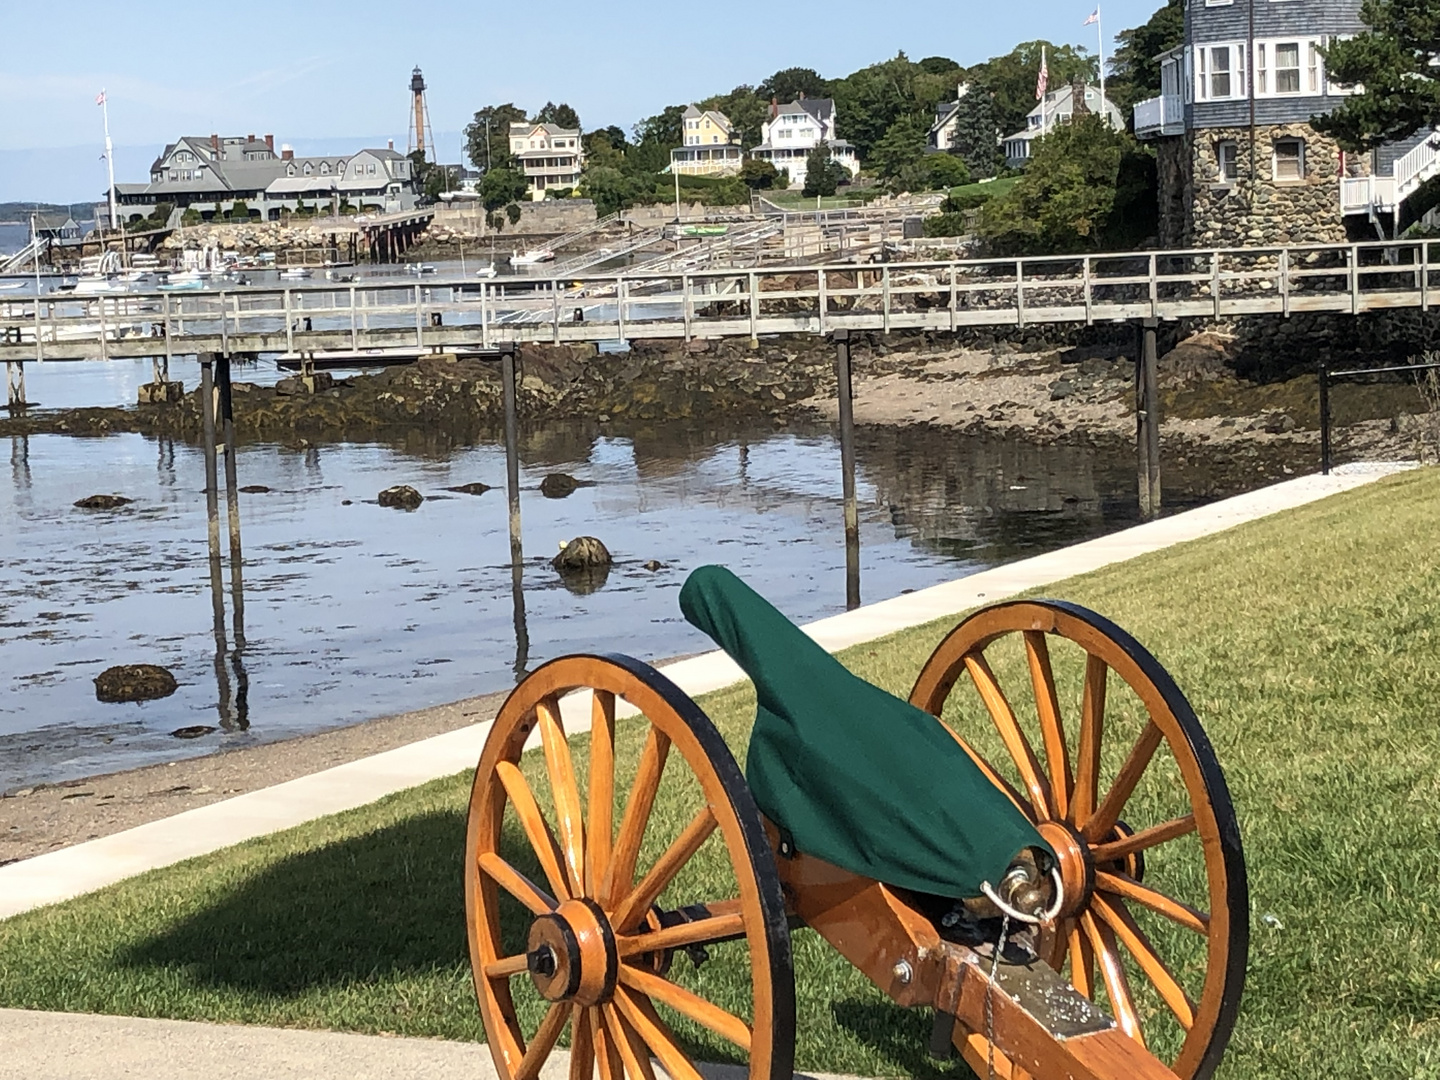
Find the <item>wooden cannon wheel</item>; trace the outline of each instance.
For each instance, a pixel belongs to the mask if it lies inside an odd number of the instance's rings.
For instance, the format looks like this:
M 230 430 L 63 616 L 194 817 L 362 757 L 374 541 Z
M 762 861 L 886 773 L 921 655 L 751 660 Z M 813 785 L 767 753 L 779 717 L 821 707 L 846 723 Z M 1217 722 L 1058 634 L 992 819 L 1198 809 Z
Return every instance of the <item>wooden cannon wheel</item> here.
M 718 1056 L 747 1059 L 750 1080 L 790 1080 L 794 1046 L 794 988 L 788 927 L 771 848 L 741 770 L 708 717 L 670 681 L 643 663 L 619 655 L 581 655 L 551 661 L 526 678 L 502 707 L 483 750 L 471 792 L 465 865 L 467 925 L 474 980 L 482 1018 L 497 1069 L 504 1080 L 533 1080 L 569 1026 L 570 1080 L 654 1080 L 653 1056 L 673 1080 L 699 1080 L 699 1073 L 675 1029 L 718 1038 Z M 745 952 L 726 961 L 749 969 L 749 1001 L 709 1001 L 693 965 L 707 957 L 705 947 Z M 573 752 L 560 722 L 560 698 L 576 690 L 590 717 L 589 753 Z M 654 809 L 664 784 L 689 794 L 694 816 L 668 827 Z M 521 752 L 537 727 L 545 767 L 528 780 L 521 766 Z M 619 699 L 639 709 L 641 717 L 615 722 Z M 708 868 L 702 873 L 690 865 L 712 835 Z M 674 896 L 698 878 L 718 892 Z M 715 844 L 723 845 L 724 885 L 715 885 Z
M 1039 936 L 1040 953 L 1092 1000 L 1102 990 L 1120 1028 L 1164 1059 L 1182 1080 L 1206 1079 L 1214 1072 L 1233 1029 L 1243 986 L 1248 945 L 1248 890 L 1239 832 L 1227 787 L 1209 741 L 1184 696 L 1155 658 L 1124 631 L 1084 607 L 1057 601 L 1024 601 L 995 605 L 971 616 L 947 636 L 924 667 L 911 694 L 912 703 L 946 720 L 968 752 L 1035 824 L 1058 853 L 1067 906 Z M 1025 692 L 1008 699 L 994 670 L 1006 670 Z M 994 734 L 965 726 L 979 705 L 990 718 Z M 1065 689 L 1074 690 L 1078 708 L 1062 709 Z M 962 681 L 977 692 L 951 696 Z M 988 761 L 976 748 L 985 739 L 991 749 Z

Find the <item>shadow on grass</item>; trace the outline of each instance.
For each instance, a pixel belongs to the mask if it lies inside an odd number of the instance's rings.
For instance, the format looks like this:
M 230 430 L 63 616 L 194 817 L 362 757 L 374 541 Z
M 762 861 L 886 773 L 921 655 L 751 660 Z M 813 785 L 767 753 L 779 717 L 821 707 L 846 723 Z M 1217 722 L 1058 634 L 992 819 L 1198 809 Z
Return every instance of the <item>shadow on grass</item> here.
M 462 872 L 465 820 L 462 812 L 432 812 L 277 861 L 222 892 L 218 901 L 124 953 L 122 963 L 135 968 L 182 969 L 195 983 L 283 998 L 323 988 L 468 967 Z M 523 856 L 523 843 L 514 843 L 509 854 L 516 865 L 543 880 Z M 517 911 L 507 931 L 523 935 Z
M 933 1023 L 933 1012 L 928 1009 L 906 1009 L 887 1001 L 864 1001 L 852 998 L 834 1002 L 831 1007 L 837 1025 L 851 1033 L 860 1042 L 876 1051 L 884 1060 L 898 1064 L 903 1070 L 903 1075 L 914 1078 L 950 1078 L 954 1080 L 973 1080 L 974 1074 L 958 1054 L 951 1062 L 940 1062 L 927 1054 Z

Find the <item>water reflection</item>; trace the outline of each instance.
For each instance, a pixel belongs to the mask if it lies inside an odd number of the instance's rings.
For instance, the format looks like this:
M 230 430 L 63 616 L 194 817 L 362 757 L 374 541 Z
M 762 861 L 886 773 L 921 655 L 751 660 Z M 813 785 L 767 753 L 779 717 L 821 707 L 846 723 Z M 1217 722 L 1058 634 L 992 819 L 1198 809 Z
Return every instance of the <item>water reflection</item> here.
M 845 545 L 838 445 L 828 427 L 759 425 L 662 427 L 617 431 L 605 424 L 546 425 L 516 434 L 514 529 L 503 438 L 462 447 L 434 432 L 410 432 L 397 445 L 240 446 L 236 465 L 241 482 L 267 489 L 244 495 L 244 579 L 211 573 L 200 449 L 121 434 L 95 440 L 42 435 L 11 440 L 11 480 L 0 486 L 0 641 L 10 675 L 0 686 L 0 789 L 214 750 L 224 740 L 268 739 L 496 691 L 556 655 L 605 647 L 652 659 L 703 649 L 708 643 L 679 617 L 675 596 L 689 571 L 706 561 L 727 564 L 800 622 L 840 612 L 858 575 L 869 601 L 945 581 L 986 565 L 1079 540 L 1136 520 L 1133 461 L 1128 447 L 1039 447 L 918 430 L 856 432 L 859 551 Z M 165 701 L 97 709 L 90 680 L 106 665 L 159 662 L 177 672 L 181 690 Z M 579 534 L 599 536 L 616 558 L 603 582 L 572 591 L 541 555 Z M 406 482 L 427 497 L 413 514 L 377 506 L 376 492 Z M 122 493 L 137 501 L 120 511 L 86 514 L 70 504 L 95 490 Z M 540 497 L 539 481 L 559 470 L 586 483 L 563 501 Z M 168 732 L 214 718 L 224 733 L 180 743 Z M 446 490 L 481 481 L 495 489 L 476 496 Z

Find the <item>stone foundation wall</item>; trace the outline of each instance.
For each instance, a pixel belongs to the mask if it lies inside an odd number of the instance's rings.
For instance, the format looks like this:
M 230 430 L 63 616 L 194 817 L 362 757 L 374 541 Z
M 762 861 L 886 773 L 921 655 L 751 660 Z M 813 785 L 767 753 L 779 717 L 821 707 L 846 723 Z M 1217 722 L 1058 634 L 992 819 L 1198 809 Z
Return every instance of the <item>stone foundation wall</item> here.
M 1190 166 L 1192 152 L 1189 136 L 1159 138 L 1155 144 L 1157 157 L 1158 217 L 1159 243 L 1162 248 L 1178 248 L 1188 246 L 1192 229 L 1191 210 L 1193 199 L 1192 175 Z
M 1187 244 L 1198 247 L 1345 242 L 1348 236 L 1340 209 L 1340 151 L 1337 143 L 1304 123 L 1257 126 L 1255 133 L 1252 178 L 1251 139 L 1249 127 L 1202 129 L 1186 135 L 1189 151 L 1190 218 Z M 1277 139 L 1297 138 L 1304 142 L 1304 179 L 1277 181 L 1274 176 L 1274 149 Z M 1216 146 L 1226 140 L 1236 143 L 1238 174 L 1236 182 L 1221 184 Z

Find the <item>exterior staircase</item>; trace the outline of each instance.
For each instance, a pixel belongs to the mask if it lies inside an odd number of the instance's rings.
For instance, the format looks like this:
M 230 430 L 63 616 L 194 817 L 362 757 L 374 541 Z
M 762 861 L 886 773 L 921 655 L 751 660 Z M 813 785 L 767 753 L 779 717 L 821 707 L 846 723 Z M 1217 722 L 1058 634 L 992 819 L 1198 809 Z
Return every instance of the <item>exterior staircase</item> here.
M 1426 182 L 1440 175 L 1440 127 L 1424 137 L 1394 163 L 1392 176 L 1350 177 L 1342 178 L 1342 211 L 1346 216 L 1366 214 L 1383 235 L 1383 224 L 1388 220 L 1391 225 L 1391 235 L 1396 234 L 1407 201 L 1419 192 Z

